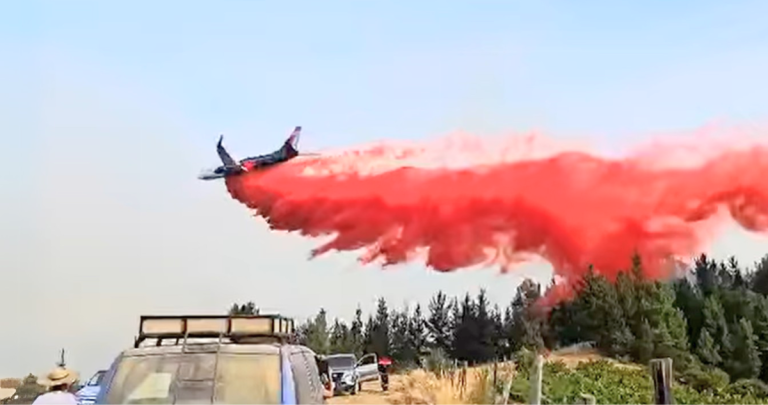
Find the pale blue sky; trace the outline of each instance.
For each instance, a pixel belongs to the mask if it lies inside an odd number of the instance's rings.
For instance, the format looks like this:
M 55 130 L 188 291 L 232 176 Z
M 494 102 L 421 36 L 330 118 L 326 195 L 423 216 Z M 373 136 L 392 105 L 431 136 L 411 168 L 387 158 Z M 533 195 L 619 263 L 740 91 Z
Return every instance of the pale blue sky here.
M 394 303 L 425 301 L 439 288 L 455 294 L 487 288 L 492 298 L 502 304 L 510 300 L 521 275 L 498 276 L 495 271 L 474 270 L 457 274 L 435 274 L 415 264 L 386 272 L 356 266 L 349 255 L 333 255 L 309 262 L 304 259 L 315 242 L 270 232 L 227 194 L 222 184 L 196 181 L 200 168 L 217 163 L 214 148 L 217 135 L 224 132 L 230 149 L 240 156 L 268 151 L 279 144 L 294 125 L 304 125 L 303 148 L 316 150 L 384 139 L 421 139 L 461 129 L 480 134 L 541 128 L 557 137 L 586 136 L 607 152 L 625 148 L 651 131 L 689 129 L 717 120 L 749 122 L 768 118 L 768 35 L 768 3 L 761 1 L 454 1 L 450 2 L 376 1 L 28 1 L 0 2 L 0 129 L 4 146 L 0 150 L 5 198 L 0 201 L 0 263 L 7 281 L 0 302 L 7 312 L 3 319 L 40 335 L 4 334 L 0 351 L 0 376 L 43 371 L 54 363 L 59 347 L 67 346 L 73 365 L 87 373 L 108 365 L 117 352 L 131 343 L 140 313 L 221 311 L 233 301 L 252 299 L 265 308 L 304 318 L 323 305 L 333 314 L 349 318 L 358 303 L 370 310 L 378 293 Z M 766 240 L 730 232 L 712 247 L 719 256 L 732 251 L 748 262 L 768 251 Z M 544 281 L 552 273 L 532 265 L 523 272 Z

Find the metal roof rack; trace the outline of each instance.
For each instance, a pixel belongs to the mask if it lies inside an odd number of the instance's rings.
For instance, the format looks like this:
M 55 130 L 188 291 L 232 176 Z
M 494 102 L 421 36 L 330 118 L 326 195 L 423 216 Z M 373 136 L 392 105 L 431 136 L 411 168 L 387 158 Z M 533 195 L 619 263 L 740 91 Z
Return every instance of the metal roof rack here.
M 225 337 L 234 342 L 241 342 L 246 343 L 263 338 L 269 338 L 283 342 L 291 338 L 294 332 L 294 320 L 278 315 L 196 315 L 180 316 L 146 315 L 140 317 L 139 334 L 134 343 L 135 348 L 148 339 L 156 339 L 156 346 L 161 346 L 164 340 L 173 339 L 177 345 L 182 338 L 185 346 L 188 339 L 193 338 L 214 338 L 220 341 Z

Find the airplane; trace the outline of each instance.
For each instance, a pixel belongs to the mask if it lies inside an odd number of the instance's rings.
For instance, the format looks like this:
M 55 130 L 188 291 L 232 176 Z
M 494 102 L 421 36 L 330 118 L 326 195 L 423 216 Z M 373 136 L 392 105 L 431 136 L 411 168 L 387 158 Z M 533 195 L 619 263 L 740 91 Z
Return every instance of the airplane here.
M 242 174 L 247 172 L 265 169 L 272 166 L 288 161 L 300 155 L 305 156 L 318 154 L 300 154 L 298 150 L 298 143 L 302 127 L 297 125 L 281 148 L 271 153 L 247 158 L 237 161 L 231 157 L 222 144 L 223 139 L 223 135 L 220 136 L 217 146 L 217 152 L 223 164 L 215 169 L 204 171 L 197 177 L 202 180 L 213 180 Z

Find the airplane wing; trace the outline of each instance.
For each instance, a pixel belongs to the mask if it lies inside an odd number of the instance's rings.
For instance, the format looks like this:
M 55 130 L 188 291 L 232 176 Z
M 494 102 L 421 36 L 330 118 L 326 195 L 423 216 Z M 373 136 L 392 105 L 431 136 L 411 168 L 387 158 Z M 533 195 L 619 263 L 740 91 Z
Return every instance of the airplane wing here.
M 221 135 L 217 145 L 217 152 L 223 164 L 228 167 L 239 166 L 239 164 L 231 157 L 222 144 L 223 139 L 223 135 Z

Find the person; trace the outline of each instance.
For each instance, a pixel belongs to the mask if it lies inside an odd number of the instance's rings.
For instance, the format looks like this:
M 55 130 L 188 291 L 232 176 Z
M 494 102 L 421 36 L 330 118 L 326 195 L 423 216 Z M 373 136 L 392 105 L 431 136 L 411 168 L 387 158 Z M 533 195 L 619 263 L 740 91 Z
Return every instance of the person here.
M 38 384 L 48 387 L 48 392 L 39 396 L 34 400 L 33 404 L 67 404 L 76 405 L 78 402 L 76 396 L 69 391 L 71 387 L 78 379 L 78 373 L 63 367 L 57 367 L 50 372 L 44 377 L 38 378 Z
M 334 395 L 334 389 L 333 382 L 331 378 L 329 366 L 327 360 L 322 356 L 316 356 L 316 361 L 320 375 L 321 382 L 323 383 L 323 395 L 324 399 L 332 398 Z
M 393 361 L 387 357 L 383 356 L 378 358 L 378 369 L 380 376 L 382 391 L 388 391 L 388 376 L 389 368 Z

